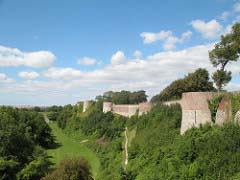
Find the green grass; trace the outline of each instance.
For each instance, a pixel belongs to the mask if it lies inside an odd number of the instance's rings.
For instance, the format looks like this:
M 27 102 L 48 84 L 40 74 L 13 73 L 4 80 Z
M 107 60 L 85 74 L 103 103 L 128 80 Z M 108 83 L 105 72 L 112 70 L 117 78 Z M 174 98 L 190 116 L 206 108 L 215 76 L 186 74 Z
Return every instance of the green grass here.
M 100 163 L 95 153 L 93 152 L 83 144 L 71 137 L 68 137 L 61 129 L 57 127 L 56 123 L 50 122 L 49 125 L 50 126 L 55 137 L 57 143 L 61 144 L 61 146 L 55 149 L 51 149 L 47 151 L 49 156 L 51 156 L 50 160 L 57 165 L 62 159 L 70 157 L 84 157 L 89 163 L 92 169 L 92 174 L 93 172 L 94 177 L 96 177 L 100 164 Z

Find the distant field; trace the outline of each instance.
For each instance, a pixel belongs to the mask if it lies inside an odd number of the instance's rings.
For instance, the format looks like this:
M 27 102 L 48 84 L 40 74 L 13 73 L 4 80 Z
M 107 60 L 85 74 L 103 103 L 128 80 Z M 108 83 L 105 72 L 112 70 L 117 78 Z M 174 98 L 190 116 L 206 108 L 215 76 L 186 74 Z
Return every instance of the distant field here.
M 56 149 L 52 149 L 47 151 L 50 156 L 52 156 L 51 160 L 52 162 L 57 164 L 63 159 L 67 157 L 83 157 L 88 160 L 92 168 L 93 175 L 96 176 L 97 173 L 100 165 L 99 161 L 95 154 L 88 148 L 79 142 L 74 139 L 69 137 L 64 134 L 60 128 L 58 128 L 56 124 L 51 122 L 49 124 L 52 129 L 53 133 L 56 137 L 57 143 L 61 144 L 61 146 Z

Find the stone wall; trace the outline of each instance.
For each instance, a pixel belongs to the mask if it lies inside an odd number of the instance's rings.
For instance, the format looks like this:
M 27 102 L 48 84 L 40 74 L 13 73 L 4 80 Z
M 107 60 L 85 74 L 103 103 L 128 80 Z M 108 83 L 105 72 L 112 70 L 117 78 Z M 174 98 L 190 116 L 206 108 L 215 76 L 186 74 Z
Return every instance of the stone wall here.
M 83 112 L 85 112 L 92 104 L 92 102 L 90 101 L 84 101 L 83 104 Z
M 136 105 L 128 104 L 125 105 L 125 104 L 116 105 L 110 102 L 104 102 L 103 105 L 103 112 L 105 112 L 105 113 L 110 111 L 117 114 L 127 117 L 130 117 L 136 114 L 138 111 L 139 115 L 141 115 L 151 110 L 152 106 L 152 104 L 148 102 L 142 103 Z
M 209 100 L 213 99 L 214 95 L 212 92 L 188 92 L 182 94 L 182 99 L 177 101 L 171 101 L 163 103 L 166 105 L 179 104 L 180 104 L 182 109 L 182 115 L 181 128 L 180 133 L 183 134 L 189 129 L 193 127 L 198 127 L 201 125 L 199 124 L 211 123 L 211 113 L 208 107 L 208 100 Z
M 232 108 L 231 101 L 230 97 L 226 95 L 226 96 L 223 97 L 218 107 L 216 115 L 216 119 L 215 123 L 219 125 L 223 125 L 224 123 L 232 120 Z

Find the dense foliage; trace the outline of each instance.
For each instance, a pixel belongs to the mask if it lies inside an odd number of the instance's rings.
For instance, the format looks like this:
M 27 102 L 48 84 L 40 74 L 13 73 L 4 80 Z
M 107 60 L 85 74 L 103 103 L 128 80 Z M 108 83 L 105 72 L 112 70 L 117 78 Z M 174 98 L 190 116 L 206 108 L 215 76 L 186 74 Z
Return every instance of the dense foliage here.
M 72 158 L 68 159 L 64 159 L 60 164 L 59 167 L 42 179 L 43 180 L 93 180 L 90 170 L 90 167 L 88 163 L 85 159 L 81 158 Z
M 126 173 L 129 179 L 141 180 L 172 179 L 180 179 L 184 180 L 189 179 L 195 179 L 214 180 L 218 179 L 227 180 L 239 175 L 240 167 L 240 126 L 230 123 L 223 126 L 224 127 L 205 125 L 197 129 L 197 128 L 190 130 L 183 136 L 179 136 L 180 109 L 175 106 L 170 107 L 158 106 L 152 112 L 145 116 L 141 117 L 136 121 L 137 127 L 137 133 L 130 147 L 129 166 Z
M 13 180 L 17 179 L 22 180 L 37 180 L 46 173 L 51 163 L 49 162 L 46 154 L 42 148 L 49 148 L 54 143 L 53 138 L 51 134 L 51 130 L 47 124 L 46 124 L 42 115 L 34 111 L 14 109 L 9 107 L 0 107 L 0 174 L 1 180 Z
M 231 32 L 227 34 L 221 36 L 221 39 L 219 43 L 215 44 L 215 45 L 214 49 L 209 52 L 209 56 L 210 60 L 214 67 L 219 67 L 219 69 L 215 72 L 214 72 L 212 77 L 219 91 L 231 80 L 231 71 L 226 71 L 226 66 L 230 63 L 238 60 L 239 59 L 240 49 L 240 23 L 236 23 L 232 28 Z
M 115 104 L 139 104 L 139 103 L 147 101 L 147 96 L 145 91 L 143 90 L 138 91 L 134 92 L 127 91 L 121 90 L 123 91 L 117 92 L 109 91 L 104 93 L 102 96 L 97 96 L 96 99 L 99 100 L 103 99 L 105 101 L 113 102 Z
M 182 93 L 187 92 L 199 92 L 199 91 L 203 92 L 210 91 L 214 91 L 215 89 L 212 82 L 210 82 L 209 78 L 209 74 L 207 70 L 205 69 L 200 68 L 195 71 L 196 72 L 190 73 L 182 79 L 177 79 L 179 80 L 174 81 L 168 86 L 164 89 L 163 89 L 159 95 L 154 96 L 151 100 L 151 101 L 155 103 L 157 102 L 170 100 L 179 99 L 181 98 Z

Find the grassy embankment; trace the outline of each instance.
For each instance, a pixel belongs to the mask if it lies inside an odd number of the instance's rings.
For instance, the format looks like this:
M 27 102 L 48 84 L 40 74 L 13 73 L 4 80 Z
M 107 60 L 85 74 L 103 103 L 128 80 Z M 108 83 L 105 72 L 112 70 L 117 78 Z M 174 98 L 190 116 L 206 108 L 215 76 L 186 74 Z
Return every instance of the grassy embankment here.
M 53 157 L 51 159 L 51 161 L 57 165 L 63 159 L 69 157 L 83 157 L 88 161 L 92 168 L 92 172 L 95 178 L 97 174 L 100 164 L 100 163 L 96 155 L 80 141 L 78 141 L 75 139 L 71 137 L 69 137 L 55 124 L 57 123 L 50 122 L 49 124 L 50 128 L 51 126 L 52 132 L 56 138 L 56 142 L 61 145 L 59 147 L 55 149 L 51 149 L 47 151 L 49 155 L 49 156 Z

